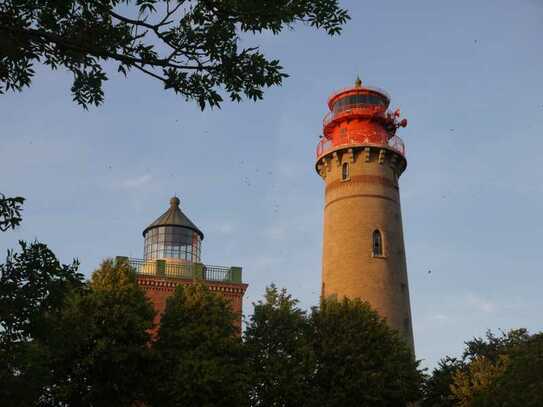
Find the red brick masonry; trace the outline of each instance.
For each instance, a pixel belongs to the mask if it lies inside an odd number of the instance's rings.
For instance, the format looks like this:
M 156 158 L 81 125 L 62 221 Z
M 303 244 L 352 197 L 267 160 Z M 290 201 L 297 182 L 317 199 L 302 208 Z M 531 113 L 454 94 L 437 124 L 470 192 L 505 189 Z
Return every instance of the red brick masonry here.
M 161 316 L 165 309 L 167 297 L 171 296 L 178 285 L 190 285 L 194 283 L 194 280 L 190 279 L 167 278 L 154 276 L 138 275 L 137 280 L 138 284 L 145 290 L 148 297 L 153 304 L 157 312 L 154 322 L 157 327 L 160 322 Z M 224 283 L 213 281 L 202 281 L 210 290 L 219 294 L 226 298 L 230 301 L 233 310 L 238 317 L 235 322 L 236 327 L 241 331 L 241 320 L 242 314 L 243 296 L 248 286 L 247 284 L 239 283 Z

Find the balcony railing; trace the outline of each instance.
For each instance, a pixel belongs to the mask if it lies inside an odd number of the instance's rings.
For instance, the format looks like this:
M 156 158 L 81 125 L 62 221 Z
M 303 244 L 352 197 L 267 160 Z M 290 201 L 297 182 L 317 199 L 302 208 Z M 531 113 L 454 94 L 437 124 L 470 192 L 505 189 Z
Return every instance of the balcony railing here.
M 355 115 L 367 117 L 372 117 L 376 115 L 383 115 L 386 110 L 386 107 L 381 105 L 367 104 L 357 104 L 355 105 L 350 105 L 344 106 L 339 110 L 335 111 L 331 111 L 326 114 L 323 119 L 323 127 L 325 128 L 333 121 L 342 117 L 347 116 L 351 116 Z
M 229 267 L 223 266 L 207 265 L 200 263 L 176 263 L 166 260 L 144 260 L 118 256 L 115 261 L 126 261 L 137 275 L 146 276 L 154 276 L 167 278 L 180 279 L 201 280 L 213 282 L 238 283 L 242 282 L 242 267 Z
M 396 135 L 390 138 L 386 144 L 377 144 L 366 139 L 362 139 L 358 136 L 346 136 L 340 141 L 335 143 L 331 140 L 323 137 L 317 146 L 316 155 L 318 158 L 335 149 L 338 148 L 349 145 L 353 146 L 362 145 L 375 146 L 377 147 L 382 146 L 390 148 L 403 156 L 405 156 L 406 151 L 404 141 L 398 136 Z

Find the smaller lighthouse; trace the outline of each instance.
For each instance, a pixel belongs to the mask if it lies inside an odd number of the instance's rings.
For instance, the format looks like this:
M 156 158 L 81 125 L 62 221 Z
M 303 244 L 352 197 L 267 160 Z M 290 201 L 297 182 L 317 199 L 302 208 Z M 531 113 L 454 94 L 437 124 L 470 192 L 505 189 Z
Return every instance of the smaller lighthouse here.
M 340 297 L 359 298 L 368 302 L 389 324 L 403 335 L 414 352 L 414 347 L 400 201 L 399 178 L 406 168 L 405 148 L 403 142 L 396 134 L 397 128 L 407 126 L 406 119 L 400 120 L 399 111 L 389 112 L 390 97 L 382 90 L 364 86 L 358 78 L 353 86 L 334 93 L 328 100 L 329 113 L 325 117 L 323 123 L 323 138 L 317 147 L 316 160 L 316 170 L 325 183 L 324 204 L 322 271 L 322 297 Z
M 165 308 L 167 299 L 174 291 L 177 285 L 190 285 L 197 281 L 206 285 L 209 289 L 226 298 L 230 301 L 233 310 L 239 317 L 236 321 L 236 326 L 241 330 L 241 319 L 243 296 L 248 286 L 242 282 L 242 267 L 219 266 L 203 264 L 201 260 L 202 252 L 201 248 L 204 234 L 183 212 L 180 208 L 180 199 L 176 197 L 171 197 L 169 208 L 143 231 L 144 243 L 144 259 L 131 259 L 124 257 L 117 257 L 117 261 L 121 259 L 128 262 L 136 274 L 138 284 L 145 289 L 147 296 L 152 302 L 157 312 L 155 323 L 159 324 L 161 315 Z

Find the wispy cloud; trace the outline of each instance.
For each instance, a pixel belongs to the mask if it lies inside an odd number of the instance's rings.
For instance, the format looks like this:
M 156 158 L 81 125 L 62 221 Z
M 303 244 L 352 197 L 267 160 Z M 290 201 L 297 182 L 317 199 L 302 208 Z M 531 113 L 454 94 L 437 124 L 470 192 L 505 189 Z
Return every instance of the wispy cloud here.
M 493 313 L 496 309 L 496 304 L 493 302 L 472 293 L 469 293 L 466 300 L 467 304 L 471 306 L 477 310 L 481 312 L 488 313 Z
M 145 185 L 149 183 L 152 179 L 152 177 L 150 174 L 146 174 L 141 176 L 129 178 L 123 181 L 122 181 L 121 185 L 123 188 L 130 189 L 135 189 L 140 188 Z
M 447 315 L 439 313 L 437 314 L 431 315 L 429 319 L 435 321 L 443 321 L 441 322 L 447 321 L 450 319 Z
M 265 229 L 264 231 L 264 235 L 268 238 L 277 241 L 277 240 L 282 241 L 286 238 L 288 234 L 288 230 L 285 225 L 279 224 L 274 224 Z
M 217 225 L 216 224 L 216 229 L 220 234 L 225 235 L 232 235 L 236 229 L 232 223 L 228 222 L 224 222 Z

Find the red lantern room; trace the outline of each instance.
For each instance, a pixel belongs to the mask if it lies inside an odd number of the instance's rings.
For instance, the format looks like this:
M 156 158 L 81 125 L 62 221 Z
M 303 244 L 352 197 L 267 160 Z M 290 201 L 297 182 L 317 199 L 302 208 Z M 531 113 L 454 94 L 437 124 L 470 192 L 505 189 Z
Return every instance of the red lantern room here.
M 358 77 L 354 86 L 334 93 L 328 100 L 329 113 L 323 119 L 323 137 L 317 147 L 317 159 L 331 150 L 347 145 L 357 145 L 386 146 L 395 150 L 403 156 L 405 155 L 405 148 L 403 142 L 396 134 L 396 130 L 407 125 L 407 119 L 400 120 L 400 114 L 399 110 L 392 112 L 388 111 L 390 98 L 385 91 L 363 85 Z

